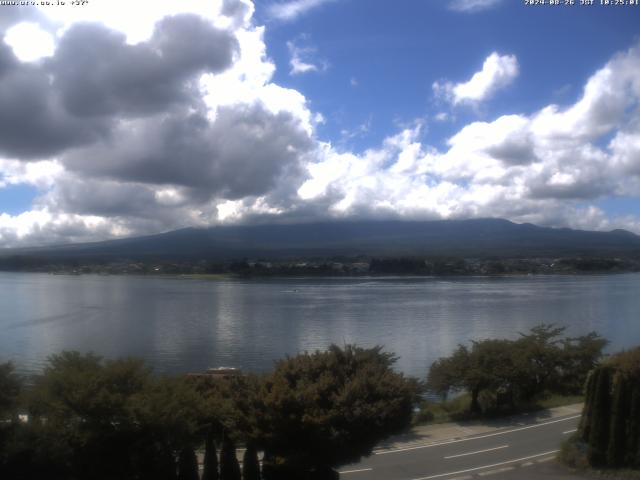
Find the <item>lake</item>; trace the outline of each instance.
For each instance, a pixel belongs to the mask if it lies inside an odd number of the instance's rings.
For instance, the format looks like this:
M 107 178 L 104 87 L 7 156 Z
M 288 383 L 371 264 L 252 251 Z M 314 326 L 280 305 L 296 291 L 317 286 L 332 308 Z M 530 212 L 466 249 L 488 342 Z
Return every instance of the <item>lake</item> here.
M 580 335 L 595 330 L 611 341 L 609 352 L 640 344 L 640 274 L 577 276 L 470 277 L 456 278 L 294 278 L 259 280 L 208 279 L 120 276 L 67 276 L 63 275 L 0 273 L 0 361 L 13 360 L 21 373 L 35 373 L 44 366 L 47 356 L 65 349 L 94 352 L 105 357 L 134 356 L 143 358 L 158 372 L 175 373 L 200 371 L 213 366 L 234 366 L 249 371 L 267 371 L 275 360 L 288 354 L 325 348 L 332 343 L 356 343 L 362 346 L 382 345 L 399 356 L 396 369 L 423 378 L 433 360 L 448 354 L 460 343 L 487 338 L 512 338 L 541 322 L 565 325 L 570 336 Z

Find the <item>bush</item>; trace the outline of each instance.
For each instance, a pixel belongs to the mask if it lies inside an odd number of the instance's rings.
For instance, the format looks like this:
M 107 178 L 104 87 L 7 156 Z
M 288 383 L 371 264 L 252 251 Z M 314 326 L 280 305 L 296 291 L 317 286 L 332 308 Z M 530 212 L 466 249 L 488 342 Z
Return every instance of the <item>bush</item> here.
M 560 452 L 558 457 L 561 462 L 572 468 L 583 470 L 588 468 L 589 464 L 587 456 L 587 444 L 580 440 L 579 435 L 574 435 L 562 444 Z
M 417 383 L 392 370 L 395 357 L 378 347 L 367 350 L 348 344 L 343 348 L 332 345 L 328 351 L 303 354 L 278 362 L 275 370 L 265 381 L 262 394 L 265 415 L 261 418 L 263 435 L 259 442 L 277 459 L 282 457 L 288 466 L 304 472 L 305 478 L 314 475 L 330 475 L 327 469 L 357 461 L 364 455 L 369 455 L 380 441 L 409 427 L 413 414 L 413 406 L 418 394 Z

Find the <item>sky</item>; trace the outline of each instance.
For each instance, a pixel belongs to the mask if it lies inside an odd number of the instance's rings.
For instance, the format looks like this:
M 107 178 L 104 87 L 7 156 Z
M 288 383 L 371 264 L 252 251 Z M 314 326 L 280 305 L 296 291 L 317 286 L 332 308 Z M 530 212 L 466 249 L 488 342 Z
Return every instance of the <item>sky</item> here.
M 0 2 L 0 248 L 79 242 L 156 233 L 191 226 L 371 219 L 433 220 L 495 217 L 547 226 L 600 230 L 623 228 L 640 234 L 640 6 L 561 1 L 559 5 L 529 5 L 519 0 L 121 0 Z

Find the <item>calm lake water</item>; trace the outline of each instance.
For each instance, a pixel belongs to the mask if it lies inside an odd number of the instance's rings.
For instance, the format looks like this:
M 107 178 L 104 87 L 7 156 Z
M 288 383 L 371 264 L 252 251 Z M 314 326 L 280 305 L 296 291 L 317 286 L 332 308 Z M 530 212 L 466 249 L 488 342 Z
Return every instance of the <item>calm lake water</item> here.
M 48 355 L 67 349 L 92 351 L 106 357 L 135 356 L 145 359 L 156 371 L 172 373 L 200 371 L 212 366 L 233 366 L 252 371 L 270 370 L 274 360 L 300 351 L 322 349 L 333 343 L 356 343 L 365 347 L 380 344 L 400 357 L 397 369 L 422 378 L 433 360 L 450 353 L 458 343 L 492 337 L 511 338 L 542 322 L 566 325 L 571 336 L 596 330 L 611 341 L 609 351 L 640 345 L 640 274 L 601 276 L 535 276 L 512 278 L 386 278 L 238 280 L 213 280 L 118 276 L 71 276 L 0 273 L 0 361 L 13 360 L 23 374 L 40 371 Z

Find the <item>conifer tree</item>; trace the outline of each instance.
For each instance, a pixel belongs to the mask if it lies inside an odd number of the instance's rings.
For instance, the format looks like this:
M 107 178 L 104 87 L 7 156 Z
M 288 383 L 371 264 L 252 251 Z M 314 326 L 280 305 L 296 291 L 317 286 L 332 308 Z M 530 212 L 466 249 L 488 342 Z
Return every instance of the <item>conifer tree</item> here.
M 640 385 L 634 383 L 630 399 L 630 405 L 628 419 L 627 440 L 625 452 L 625 465 L 629 467 L 636 468 L 640 467 Z
M 607 452 L 607 465 L 613 467 L 617 467 L 621 466 L 624 460 L 626 437 L 627 398 L 627 383 L 626 379 L 621 372 L 618 372 L 613 379 L 613 394 L 610 421 L 609 442 Z
M 196 453 L 192 447 L 185 447 L 180 451 L 178 462 L 178 480 L 199 480 L 198 463 Z
M 588 375 L 585 387 L 585 403 L 580 421 L 579 430 L 582 440 L 588 443 L 590 432 L 590 428 L 593 412 L 593 399 L 595 391 L 595 387 L 597 383 L 597 379 L 600 369 L 595 369 Z
M 233 441 L 229 436 L 225 434 L 223 439 L 220 462 L 220 480 L 241 480 L 241 473 L 239 463 L 237 459 L 235 445 Z
M 262 470 L 262 480 L 277 480 L 275 471 L 274 470 L 274 456 L 267 450 L 265 450 L 263 455 Z
M 606 462 L 606 457 L 609 435 L 610 390 L 611 384 L 611 368 L 607 366 L 602 366 L 600 370 L 595 386 L 592 415 L 590 426 L 588 456 L 590 464 L 596 466 L 603 466 Z
M 213 432 L 209 431 L 206 438 L 205 445 L 204 467 L 202 480 L 219 480 L 218 465 L 218 461 Z
M 260 469 L 258 457 L 257 453 L 258 453 L 254 443 L 253 442 L 249 442 L 246 449 L 243 458 L 242 480 L 260 480 Z

